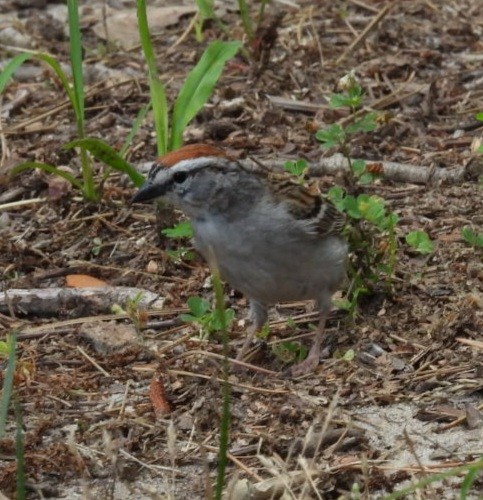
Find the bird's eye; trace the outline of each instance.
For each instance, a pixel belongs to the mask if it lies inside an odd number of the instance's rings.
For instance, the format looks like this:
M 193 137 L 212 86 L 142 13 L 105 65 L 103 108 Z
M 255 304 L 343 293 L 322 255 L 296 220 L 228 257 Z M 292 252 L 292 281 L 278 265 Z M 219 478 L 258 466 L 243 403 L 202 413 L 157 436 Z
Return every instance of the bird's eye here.
M 185 172 L 176 172 L 173 176 L 174 181 L 177 183 L 181 183 L 185 181 L 187 177 L 187 173 Z

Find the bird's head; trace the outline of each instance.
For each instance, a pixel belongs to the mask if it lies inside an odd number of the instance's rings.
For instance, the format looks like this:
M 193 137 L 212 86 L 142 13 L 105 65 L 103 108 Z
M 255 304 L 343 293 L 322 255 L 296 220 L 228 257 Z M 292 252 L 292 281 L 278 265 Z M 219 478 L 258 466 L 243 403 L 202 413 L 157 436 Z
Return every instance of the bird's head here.
M 209 207 L 217 200 L 221 198 L 229 185 L 235 183 L 239 166 L 238 162 L 226 154 L 223 150 L 207 144 L 191 144 L 166 154 L 157 159 L 152 166 L 146 181 L 133 198 L 132 202 L 144 202 L 159 198 L 163 198 L 182 210 L 189 216 L 198 215 L 203 208 Z

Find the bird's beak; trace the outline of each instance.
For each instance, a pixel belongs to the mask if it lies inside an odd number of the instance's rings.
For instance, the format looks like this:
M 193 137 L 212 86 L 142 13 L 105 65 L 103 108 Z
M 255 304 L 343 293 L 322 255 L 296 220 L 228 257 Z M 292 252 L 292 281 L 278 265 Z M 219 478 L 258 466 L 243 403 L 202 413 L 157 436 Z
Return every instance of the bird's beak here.
M 163 194 L 158 186 L 153 185 L 147 182 L 140 187 L 138 191 L 134 196 L 131 201 L 131 203 L 136 203 L 149 201 L 155 199 Z

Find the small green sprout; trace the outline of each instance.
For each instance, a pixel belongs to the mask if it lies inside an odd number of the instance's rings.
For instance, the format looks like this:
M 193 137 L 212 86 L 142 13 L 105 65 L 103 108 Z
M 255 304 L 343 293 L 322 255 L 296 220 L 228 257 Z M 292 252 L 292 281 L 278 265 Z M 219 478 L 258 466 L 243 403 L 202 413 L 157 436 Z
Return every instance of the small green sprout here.
M 478 232 L 474 230 L 470 227 L 466 226 L 461 231 L 461 235 L 466 242 L 471 246 L 477 248 L 483 248 L 483 232 Z
M 356 355 L 354 350 L 352 349 L 348 349 L 348 350 L 344 352 L 338 349 L 336 349 L 333 355 L 334 359 L 339 359 L 348 362 L 350 362 L 354 360 Z
M 189 220 L 184 220 L 170 228 L 163 229 L 161 233 L 169 238 L 174 240 L 193 237 L 193 231 L 192 226 Z M 172 259 L 177 262 L 182 261 L 190 261 L 194 259 L 195 255 L 191 249 L 182 246 L 174 250 L 166 250 L 167 255 Z
M 418 231 L 413 231 L 407 234 L 405 238 L 407 244 L 411 246 L 413 249 L 422 254 L 431 254 L 434 250 L 434 246 L 427 233 L 424 231 L 416 230 Z
M 291 342 L 287 341 L 282 343 L 272 345 L 272 351 L 277 358 L 284 363 L 290 363 L 297 362 L 301 361 L 306 358 L 308 353 L 308 349 L 304 346 L 298 342 Z
M 162 234 L 172 239 L 191 238 L 193 237 L 193 230 L 190 221 L 186 220 L 180 222 L 171 228 L 167 228 L 162 230 Z
M 174 250 L 166 250 L 166 254 L 173 260 L 176 262 L 180 262 L 182 261 L 187 262 L 192 261 L 195 257 L 195 253 L 191 250 L 189 248 L 183 247 L 179 247 L 178 249 Z
M 97 237 L 95 237 L 92 239 L 92 243 L 93 245 L 91 249 L 91 253 L 95 256 L 98 256 L 100 253 L 103 244 L 101 238 Z
M 301 159 L 294 161 L 286 161 L 283 166 L 284 170 L 296 177 L 299 182 L 303 183 L 308 169 L 308 165 L 306 160 Z
M 219 309 L 212 309 L 210 303 L 206 300 L 197 296 L 189 298 L 187 302 L 189 313 L 181 314 L 180 317 L 182 321 L 189 323 L 194 323 L 198 325 L 201 336 L 205 337 L 222 330 L 223 326 L 230 327 L 234 319 L 235 311 L 231 308 L 223 310 L 224 318 L 220 316 L 221 313 Z
M 339 85 L 343 92 L 331 96 L 329 103 L 332 108 L 337 108 L 348 107 L 354 116 L 351 122 L 345 126 L 338 123 L 333 124 L 326 128 L 318 131 L 315 136 L 321 143 L 322 148 L 327 149 L 337 147 L 347 159 L 352 174 L 359 184 L 370 184 L 377 176 L 377 174 L 366 171 L 366 162 L 362 160 L 352 160 L 349 155 L 349 145 L 351 140 L 357 133 L 364 132 L 373 132 L 377 127 L 377 113 L 371 112 L 360 115 L 360 111 L 356 116 L 355 113 L 362 105 L 364 95 L 363 90 L 353 73 L 350 73 L 340 80 Z

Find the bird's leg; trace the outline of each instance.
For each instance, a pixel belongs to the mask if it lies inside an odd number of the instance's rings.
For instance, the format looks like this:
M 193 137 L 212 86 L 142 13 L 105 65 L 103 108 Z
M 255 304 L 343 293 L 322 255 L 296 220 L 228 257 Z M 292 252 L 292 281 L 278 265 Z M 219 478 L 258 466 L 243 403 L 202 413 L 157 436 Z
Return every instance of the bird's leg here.
M 299 377 L 314 371 L 319 364 L 321 351 L 321 346 L 326 320 L 330 311 L 330 303 L 324 303 L 319 303 L 319 312 L 320 310 L 319 322 L 312 345 L 307 357 L 301 362 L 289 368 L 284 374 L 294 377 Z
M 248 349 L 252 341 L 254 336 L 263 326 L 266 322 L 268 317 L 267 310 L 267 306 L 260 302 L 250 299 L 250 308 L 249 319 L 251 323 L 247 330 L 247 335 L 245 340 L 241 348 L 238 352 L 236 360 L 242 360 Z

